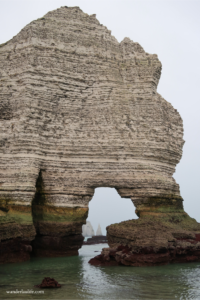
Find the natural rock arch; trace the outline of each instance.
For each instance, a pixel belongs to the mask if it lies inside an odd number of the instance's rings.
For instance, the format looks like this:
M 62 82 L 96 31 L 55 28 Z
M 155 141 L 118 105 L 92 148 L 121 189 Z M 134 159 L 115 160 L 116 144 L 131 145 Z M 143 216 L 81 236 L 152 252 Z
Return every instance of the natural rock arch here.
M 1 241 L 2 261 L 10 261 L 6 244 L 9 238 L 11 253 L 15 244 L 24 260 L 22 244 L 30 244 L 36 233 L 33 225 L 31 203 L 35 198 L 33 213 L 36 230 L 44 236 L 51 236 L 50 240 L 46 237 L 40 253 L 47 255 L 47 249 L 56 252 L 55 243 L 68 244 L 72 248 L 63 250 L 63 255 L 76 254 L 81 243 L 80 237 L 81 227 L 87 216 L 87 206 L 94 193 L 94 188 L 102 186 L 115 187 L 121 196 L 131 198 L 135 206 L 138 216 L 155 215 L 166 213 L 185 215 L 178 185 L 172 176 L 181 157 L 183 144 L 183 127 L 181 117 L 171 104 L 162 98 L 156 91 L 161 72 L 161 64 L 156 55 L 147 54 L 140 45 L 126 38 L 119 44 L 106 27 L 101 25 L 94 15 L 89 16 L 76 7 L 62 7 L 23 27 L 19 34 L 6 43 L 0 46 L 0 97 L 1 109 L 0 114 L 1 158 L 0 165 L 1 169 L 0 200 L 2 232 Z M 36 188 L 41 189 L 36 184 L 39 175 L 43 182 L 41 193 L 45 198 L 45 205 L 38 204 L 35 197 Z
M 100 225 L 103 235 L 106 235 L 106 227 L 112 224 L 127 220 L 134 219 L 138 218 L 135 212 L 135 207 L 133 203 L 130 198 L 122 198 L 118 193 L 115 188 L 109 187 L 99 187 L 95 189 L 94 194 L 88 205 L 88 216 L 87 221 L 90 221 L 93 227 L 95 232 L 96 232 L 99 225 Z

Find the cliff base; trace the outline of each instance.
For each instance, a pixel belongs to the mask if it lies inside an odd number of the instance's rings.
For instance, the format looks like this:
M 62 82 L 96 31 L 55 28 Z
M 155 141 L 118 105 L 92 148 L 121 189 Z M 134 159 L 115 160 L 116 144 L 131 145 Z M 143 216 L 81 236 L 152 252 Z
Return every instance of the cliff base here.
M 116 265 L 135 266 L 152 266 L 163 265 L 171 263 L 179 263 L 200 261 L 200 224 L 190 217 L 185 213 L 168 214 L 156 216 L 146 216 L 136 220 L 125 221 L 118 224 L 114 224 L 107 227 L 107 233 L 109 248 L 103 248 L 101 254 L 90 260 L 89 263 L 98 266 L 112 266 Z

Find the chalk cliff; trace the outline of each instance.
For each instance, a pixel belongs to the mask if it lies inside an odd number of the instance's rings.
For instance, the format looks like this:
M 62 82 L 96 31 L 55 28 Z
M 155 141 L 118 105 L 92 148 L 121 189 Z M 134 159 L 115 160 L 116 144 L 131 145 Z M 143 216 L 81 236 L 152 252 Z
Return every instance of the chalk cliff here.
M 181 159 L 183 143 L 183 126 L 181 117 L 171 104 L 162 98 L 156 91 L 161 73 L 161 64 L 156 54 L 149 54 L 137 43 L 126 38 L 120 43 L 112 36 L 110 31 L 98 21 L 94 15 L 87 15 L 77 7 L 61 7 L 32 22 L 26 26 L 11 40 L 0 46 L 0 241 L 0 262 L 28 259 L 32 246 L 34 255 L 47 256 L 76 255 L 82 244 L 82 227 L 88 215 L 88 204 L 94 193 L 96 187 L 114 187 L 122 197 L 131 198 L 136 208 L 136 212 L 140 219 L 150 215 L 154 217 L 168 215 L 185 216 L 178 185 L 172 177 L 176 165 Z M 116 234 L 108 230 L 108 235 L 111 244 Z

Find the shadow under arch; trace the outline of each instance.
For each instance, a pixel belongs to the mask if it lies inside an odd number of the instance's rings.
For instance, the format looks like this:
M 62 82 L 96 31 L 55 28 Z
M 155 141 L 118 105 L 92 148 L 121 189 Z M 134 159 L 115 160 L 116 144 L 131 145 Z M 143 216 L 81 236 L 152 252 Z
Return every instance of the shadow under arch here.
M 122 198 L 115 187 L 92 187 L 88 189 L 89 193 L 84 196 L 74 196 L 74 203 L 79 200 L 84 201 L 84 205 L 80 206 L 78 201 L 76 205 L 70 207 L 67 201 L 65 206 L 57 206 L 48 199 L 52 195 L 48 185 L 48 175 L 47 170 L 41 169 L 36 180 L 36 190 L 35 195 L 32 201 L 32 215 L 33 221 L 36 231 L 36 236 L 32 244 L 34 256 L 49 257 L 78 255 L 78 249 L 80 249 L 83 243 L 82 229 L 82 225 L 85 224 L 89 213 L 89 219 L 93 225 L 96 231 L 98 224 L 100 224 L 104 235 L 106 234 L 106 226 L 123 221 L 136 218 L 134 205 L 130 198 Z
M 31 243 L 33 250 L 32 255 L 42 257 L 48 257 L 71 256 L 78 255 L 78 250 L 81 246 L 83 242 L 83 238 L 81 232 L 82 225 L 88 214 L 88 209 L 84 207 L 83 212 L 78 206 L 74 207 L 58 207 L 49 202 L 49 192 L 48 188 L 45 183 L 45 174 L 46 170 L 40 170 L 35 186 L 36 190 L 34 197 L 32 201 L 32 216 L 33 222 L 36 232 L 35 239 Z

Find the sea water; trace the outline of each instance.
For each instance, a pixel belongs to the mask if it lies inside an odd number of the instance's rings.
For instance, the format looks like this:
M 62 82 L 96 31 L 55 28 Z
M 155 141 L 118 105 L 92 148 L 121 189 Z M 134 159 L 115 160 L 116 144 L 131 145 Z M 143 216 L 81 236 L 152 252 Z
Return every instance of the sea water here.
M 170 299 L 200 299 L 200 263 L 177 264 L 157 267 L 129 267 L 125 266 L 109 267 L 98 267 L 92 266 L 88 263 L 89 259 L 100 253 L 102 247 L 107 247 L 106 243 L 97 245 L 84 245 L 79 251 L 79 256 L 59 258 L 35 258 L 23 263 L 0 265 L 0 299 L 93 299 L 103 299 L 107 300 L 112 299 L 139 299 L 143 300 L 150 299 Z M 60 283 L 63 287 L 55 289 L 43 289 L 35 288 L 34 285 L 41 283 L 44 277 L 52 277 Z

